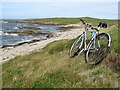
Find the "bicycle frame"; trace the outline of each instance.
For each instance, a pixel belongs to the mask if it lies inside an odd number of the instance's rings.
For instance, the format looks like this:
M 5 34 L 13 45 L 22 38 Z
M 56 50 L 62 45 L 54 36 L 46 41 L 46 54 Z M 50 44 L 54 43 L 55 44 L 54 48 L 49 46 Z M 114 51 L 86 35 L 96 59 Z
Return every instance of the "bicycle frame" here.
M 82 35 L 82 44 L 79 46 L 79 50 L 84 43 L 84 48 L 81 50 L 79 54 L 83 51 L 85 51 L 83 52 L 87 51 L 89 46 L 92 42 L 94 40 L 93 50 L 94 48 L 95 50 L 95 41 L 96 37 L 99 33 L 99 31 L 92 30 L 88 30 L 88 28 L 86 26 L 85 29 Z M 88 44 L 86 44 L 86 33 L 89 32 L 95 32 L 94 36 L 91 38 Z M 99 27 L 98 30 L 100 29 Z

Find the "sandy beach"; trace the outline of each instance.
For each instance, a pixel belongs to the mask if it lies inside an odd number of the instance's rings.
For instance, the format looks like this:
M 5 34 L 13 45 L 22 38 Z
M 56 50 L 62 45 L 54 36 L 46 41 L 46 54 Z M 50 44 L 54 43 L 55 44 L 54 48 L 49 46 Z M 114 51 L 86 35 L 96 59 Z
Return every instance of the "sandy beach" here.
M 30 53 L 41 49 L 45 47 L 47 44 L 52 42 L 55 41 L 63 39 L 71 39 L 76 37 L 82 33 L 83 31 L 84 30 L 77 29 L 73 29 L 71 30 L 59 32 L 54 32 L 55 37 L 48 38 L 48 39 L 32 43 L 28 44 L 29 43 L 26 43 L 22 45 L 14 47 L 10 47 L 0 48 L 0 53 L 1 59 L 0 57 L 1 60 L 0 61 L 2 62 L 10 60 L 16 57 L 17 56 L 25 55 L 30 54 Z

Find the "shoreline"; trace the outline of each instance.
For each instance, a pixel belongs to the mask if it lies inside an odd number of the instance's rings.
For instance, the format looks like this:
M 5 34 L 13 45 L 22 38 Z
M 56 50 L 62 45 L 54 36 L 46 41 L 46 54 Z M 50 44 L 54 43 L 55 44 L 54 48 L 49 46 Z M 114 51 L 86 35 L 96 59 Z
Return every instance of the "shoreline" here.
M 26 55 L 39 50 L 43 48 L 48 44 L 54 41 L 65 39 L 71 39 L 76 37 L 81 34 L 82 34 L 83 30 L 79 29 L 71 29 L 73 30 L 63 31 L 55 32 L 53 33 L 54 37 L 46 38 L 48 39 L 33 42 L 29 43 L 25 43 L 15 46 L 0 48 L 1 53 L 0 51 L 0 56 L 2 57 L 2 61 L 0 62 L 4 62 L 12 59 L 16 57 L 17 56 L 19 56 Z

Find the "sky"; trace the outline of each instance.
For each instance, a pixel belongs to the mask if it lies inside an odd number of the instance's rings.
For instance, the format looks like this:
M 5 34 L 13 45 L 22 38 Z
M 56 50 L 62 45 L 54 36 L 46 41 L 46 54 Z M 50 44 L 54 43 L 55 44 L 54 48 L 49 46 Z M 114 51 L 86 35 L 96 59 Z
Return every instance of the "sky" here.
M 119 0 L 1 0 L 1 2 L 119 2 Z
M 45 18 L 62 17 L 89 17 L 109 19 L 117 19 L 118 17 L 118 2 L 2 2 L 2 4 L 0 6 L 2 5 L 2 18 L 5 19 L 26 19 L 41 18 Z

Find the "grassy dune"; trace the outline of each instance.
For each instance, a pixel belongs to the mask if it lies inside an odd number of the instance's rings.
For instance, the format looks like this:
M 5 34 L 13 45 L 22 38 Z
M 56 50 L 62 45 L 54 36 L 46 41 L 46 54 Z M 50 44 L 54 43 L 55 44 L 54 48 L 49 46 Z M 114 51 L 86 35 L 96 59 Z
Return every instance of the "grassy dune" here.
M 47 45 L 47 46 L 39 51 L 31 53 L 31 54 L 23 56 L 19 56 L 12 60 L 3 63 L 2 68 L 3 68 L 2 75 L 2 84 L 4 88 L 9 88 L 13 87 L 14 88 L 16 87 L 23 88 L 27 87 L 32 88 L 54 88 L 58 87 L 63 88 L 61 87 L 68 88 L 88 88 L 86 87 L 93 88 L 111 88 L 118 87 L 118 74 L 120 70 L 120 62 L 118 62 L 118 53 L 117 55 L 118 49 L 118 30 L 116 26 L 112 26 L 107 29 L 103 30 L 106 31 L 108 31 L 112 37 L 113 42 L 112 43 L 111 50 L 107 58 L 101 64 L 92 67 L 86 64 L 84 60 L 84 54 L 82 54 L 79 56 L 71 59 L 68 55 L 67 52 L 68 54 L 69 49 L 72 44 L 74 40 L 75 39 L 69 40 L 62 40 L 56 41 Z M 110 65 L 113 65 L 111 68 Z M 110 24 L 114 24 L 114 21 L 113 23 Z

